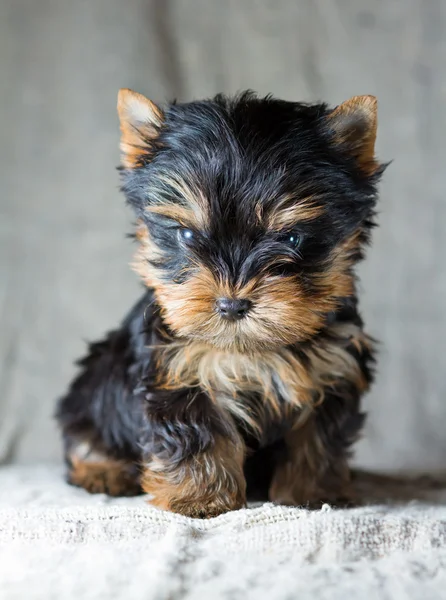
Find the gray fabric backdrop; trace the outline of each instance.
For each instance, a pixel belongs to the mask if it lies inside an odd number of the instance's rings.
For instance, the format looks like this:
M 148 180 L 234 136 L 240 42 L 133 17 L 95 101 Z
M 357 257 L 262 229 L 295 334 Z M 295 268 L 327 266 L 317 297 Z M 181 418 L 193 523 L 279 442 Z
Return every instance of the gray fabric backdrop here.
M 115 325 L 139 293 L 136 279 L 127 266 L 133 248 L 125 237 L 131 218 L 117 190 L 118 132 L 115 103 L 118 87 L 132 87 L 159 101 L 168 98 L 188 99 L 250 87 L 289 99 L 324 100 L 336 104 L 355 94 L 373 93 L 380 100 L 379 155 L 384 160 L 395 159 L 383 182 L 380 222 L 368 260 L 362 269 L 363 308 L 371 333 L 382 340 L 379 380 L 365 402 L 370 415 L 365 438 L 357 447 L 360 464 L 382 468 L 415 467 L 443 467 L 446 459 L 446 366 L 445 362 L 446 236 L 445 168 L 446 106 L 446 4 L 440 0 L 298 0 L 125 0 L 2 0 L 0 7 L 1 130 L 0 271 L 0 461 L 60 460 L 59 440 L 51 418 L 55 398 L 63 391 L 74 371 L 72 361 L 83 351 L 85 339 L 93 339 Z

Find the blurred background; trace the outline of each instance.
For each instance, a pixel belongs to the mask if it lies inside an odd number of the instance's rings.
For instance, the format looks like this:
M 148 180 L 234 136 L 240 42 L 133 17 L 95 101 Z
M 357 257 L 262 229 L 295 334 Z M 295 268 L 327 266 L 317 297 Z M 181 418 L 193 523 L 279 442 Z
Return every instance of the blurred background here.
M 59 439 L 52 418 L 55 400 L 65 389 L 75 370 L 72 362 L 84 352 L 86 342 L 115 327 L 141 291 L 128 265 L 134 247 L 126 237 L 132 217 L 118 191 L 119 133 L 115 106 L 118 88 L 130 87 L 160 102 L 174 98 L 185 100 L 249 88 L 292 100 L 326 101 L 334 106 L 353 95 L 374 94 L 379 98 L 378 156 L 385 161 L 393 159 L 381 185 L 380 222 L 369 257 L 361 270 L 362 307 L 370 332 L 381 341 L 378 379 L 365 403 L 369 418 L 365 436 L 358 446 L 357 461 L 364 466 L 385 469 L 415 468 L 430 469 L 446 467 L 446 197 L 446 3 L 442 0 L 30 0 L 0 0 L 0 140 L 0 462 L 61 461 Z

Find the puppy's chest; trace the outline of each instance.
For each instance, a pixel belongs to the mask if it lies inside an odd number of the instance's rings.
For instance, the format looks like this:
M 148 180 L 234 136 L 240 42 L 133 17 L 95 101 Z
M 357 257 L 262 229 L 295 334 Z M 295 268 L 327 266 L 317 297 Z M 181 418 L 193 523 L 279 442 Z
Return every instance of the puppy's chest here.
M 163 388 L 200 387 L 214 400 L 235 413 L 239 413 L 255 402 L 279 417 L 283 409 L 296 408 L 311 404 L 320 398 L 324 386 L 341 377 L 352 375 L 359 367 L 345 349 L 337 345 L 328 345 L 300 356 L 286 348 L 254 354 L 245 354 L 220 350 L 198 342 L 191 342 L 187 344 L 175 344 L 166 348 L 162 358 Z
M 176 390 L 185 387 L 200 388 L 208 394 L 211 399 L 246 421 L 262 416 L 266 419 L 281 419 L 291 411 L 311 406 L 322 401 L 326 390 L 346 381 L 362 393 L 369 385 L 358 358 L 365 349 L 370 349 L 370 341 L 361 328 L 353 324 L 340 324 L 332 327 L 324 339 L 303 351 L 297 352 L 289 348 L 281 348 L 254 354 L 246 354 L 221 350 L 200 342 L 174 343 L 165 347 L 160 357 L 161 386 Z M 356 354 L 350 350 L 355 347 Z
M 232 400 L 238 402 L 251 401 L 255 398 L 264 403 L 277 404 L 283 403 L 290 404 L 298 404 L 306 400 L 304 388 L 308 387 L 309 374 L 298 361 L 289 356 L 271 353 L 254 356 L 219 352 L 212 352 L 203 356 L 196 366 L 196 385 L 205 390 L 217 400 L 226 404 Z
M 314 393 L 310 374 L 299 361 L 289 355 L 271 353 L 257 356 L 237 355 L 221 353 L 207 360 L 198 368 L 197 375 L 198 385 L 203 389 L 223 408 L 229 412 L 259 437 L 263 437 L 271 422 L 283 422 L 293 412 L 311 404 Z

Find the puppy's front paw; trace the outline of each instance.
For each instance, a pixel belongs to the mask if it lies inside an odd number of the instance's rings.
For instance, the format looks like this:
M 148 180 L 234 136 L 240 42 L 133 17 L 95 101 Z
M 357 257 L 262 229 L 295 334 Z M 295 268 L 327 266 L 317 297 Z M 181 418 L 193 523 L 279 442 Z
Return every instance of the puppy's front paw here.
M 209 454 L 196 455 L 192 459 L 174 467 L 162 461 L 158 458 L 152 458 L 143 473 L 142 480 L 142 486 L 145 492 L 151 495 L 150 503 L 159 508 L 195 518 L 211 518 L 232 510 L 240 509 L 246 505 L 246 483 L 243 472 L 242 461 L 233 459 L 220 462 L 211 459 Z
M 320 509 L 324 503 L 339 507 L 349 507 L 359 504 L 353 490 L 348 481 L 339 480 L 328 482 L 332 484 L 323 485 L 319 482 L 310 478 L 289 478 L 281 477 L 282 474 L 279 469 L 271 484 L 269 492 L 269 500 L 277 504 L 292 506 L 298 506 L 313 509 Z
M 171 490 L 175 493 L 171 497 L 161 496 L 157 493 L 149 503 L 159 508 L 187 516 L 193 518 L 205 519 L 215 517 L 226 512 L 243 508 L 246 504 L 245 498 L 240 495 L 235 496 L 222 493 L 215 495 L 210 494 L 201 497 L 191 498 L 189 497 L 185 498 L 181 497 L 181 490 Z

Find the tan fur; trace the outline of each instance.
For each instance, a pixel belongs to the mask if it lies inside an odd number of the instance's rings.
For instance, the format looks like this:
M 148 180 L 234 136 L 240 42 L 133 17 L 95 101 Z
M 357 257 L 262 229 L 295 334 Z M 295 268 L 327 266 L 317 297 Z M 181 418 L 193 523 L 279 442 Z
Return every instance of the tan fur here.
M 273 212 L 269 213 L 266 220 L 266 224 L 269 229 L 278 230 L 286 229 L 294 226 L 300 222 L 304 222 L 313 220 L 320 216 L 323 212 L 323 207 L 317 204 L 316 200 L 311 196 L 302 200 L 298 201 L 292 196 L 278 200 L 275 204 Z
M 277 464 L 270 487 L 269 494 L 269 500 L 282 504 L 296 506 L 303 505 L 313 507 L 320 506 L 322 502 L 339 503 L 349 503 L 353 498 L 350 479 L 350 472 L 347 462 L 344 458 L 330 456 L 318 436 L 313 418 L 310 418 L 302 427 L 294 429 L 285 436 L 285 442 L 289 457 L 284 461 Z
M 145 467 L 142 478 L 142 486 L 144 491 L 152 496 L 150 502 L 160 508 L 196 518 L 209 518 L 228 511 L 242 508 L 246 503 L 246 484 L 243 473 L 244 451 L 244 443 L 240 437 L 236 440 L 218 437 L 212 449 L 183 462 L 176 468 L 154 456 Z
M 341 145 L 345 144 L 350 148 L 364 172 L 369 175 L 373 175 L 376 171 L 379 165 L 374 156 L 377 130 L 377 101 L 376 97 L 369 95 L 363 96 L 355 96 L 338 106 L 328 117 L 329 122 L 335 133 L 335 139 L 337 143 Z
M 200 229 L 206 228 L 209 218 L 209 203 L 201 190 L 197 184 L 193 182 L 187 182 L 172 175 L 161 175 L 152 185 L 152 193 L 155 203 L 147 208 L 148 212 L 153 212 L 167 216 L 176 220 L 183 225 Z
M 360 231 L 356 232 L 333 251 L 323 272 L 313 275 L 317 290 L 308 298 L 302 291 L 298 277 L 261 276 L 244 286 L 231 286 L 201 264 L 190 268 L 185 283 L 179 284 L 163 280 L 161 270 L 148 264 L 148 259 L 162 259 L 162 250 L 157 247 L 145 226 L 140 224 L 137 234 L 140 244 L 133 266 L 146 285 L 153 287 L 165 321 L 179 337 L 187 337 L 203 341 L 220 348 L 248 352 L 283 346 L 306 340 L 319 331 L 324 324 L 324 315 L 338 307 L 339 298 L 344 298 L 354 294 L 354 281 L 351 271 L 353 264 L 353 253 L 360 243 Z M 224 296 L 249 299 L 254 305 L 246 319 L 232 323 L 223 322 L 214 309 L 216 299 Z
M 324 400 L 324 388 L 336 385 L 341 380 L 351 381 L 361 392 L 367 388 L 367 382 L 357 362 L 348 350 L 350 343 L 360 348 L 368 348 L 370 342 L 364 333 L 355 325 L 334 325 L 330 331 L 337 341 L 322 341 L 316 349 L 307 349 L 305 364 L 286 347 L 249 354 L 219 349 L 200 342 L 174 342 L 159 350 L 159 386 L 165 389 L 178 389 L 184 387 L 200 387 L 215 401 L 238 418 L 242 419 L 255 433 L 260 434 L 261 421 L 250 413 L 250 406 L 243 400 L 248 395 L 257 394 L 263 399 L 259 410 L 266 412 L 264 417 L 283 417 L 295 409 L 305 409 L 301 414 L 301 419 L 305 419 L 307 411 Z M 279 402 L 280 397 L 285 400 L 285 405 Z
M 111 459 L 102 452 L 92 449 L 88 442 L 79 442 L 70 451 L 67 458 L 70 465 L 68 477 L 71 484 L 84 488 L 91 493 L 103 493 L 113 496 L 132 496 L 141 493 L 141 489 L 134 465 L 125 461 Z
M 152 102 L 140 94 L 128 89 L 120 89 L 118 96 L 118 102 L 117 106 L 122 136 L 120 145 L 121 151 L 121 162 L 124 167 L 130 169 L 137 167 L 142 158 L 151 156 L 151 140 L 156 138 L 164 117 L 162 111 Z
M 175 221 L 182 226 L 186 227 L 197 226 L 197 221 L 194 212 L 190 208 L 176 204 L 171 203 L 165 204 L 148 206 L 146 210 L 148 213 L 159 214 Z

